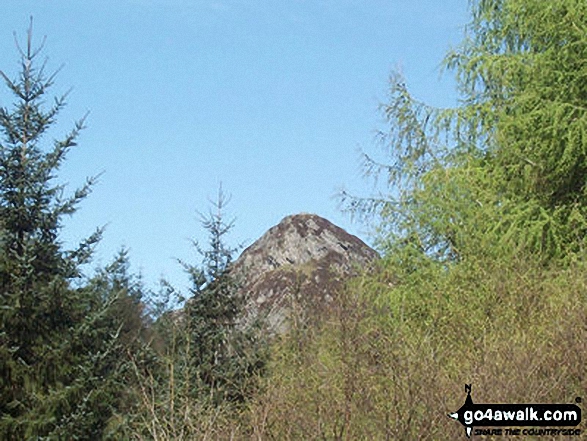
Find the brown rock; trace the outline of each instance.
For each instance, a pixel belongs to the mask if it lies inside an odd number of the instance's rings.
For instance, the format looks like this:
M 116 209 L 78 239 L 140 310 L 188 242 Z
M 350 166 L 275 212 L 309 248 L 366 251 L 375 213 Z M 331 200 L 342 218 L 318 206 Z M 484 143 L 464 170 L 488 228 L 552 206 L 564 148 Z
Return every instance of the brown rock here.
M 233 268 L 234 272 L 241 281 L 241 294 L 247 297 L 247 322 L 260 314 L 266 317 L 267 325 L 271 333 L 281 334 L 289 329 L 292 319 L 315 317 L 330 304 L 344 281 L 369 265 L 380 256 L 362 241 L 324 218 L 311 214 L 299 214 L 286 217 L 245 250 L 235 262 Z

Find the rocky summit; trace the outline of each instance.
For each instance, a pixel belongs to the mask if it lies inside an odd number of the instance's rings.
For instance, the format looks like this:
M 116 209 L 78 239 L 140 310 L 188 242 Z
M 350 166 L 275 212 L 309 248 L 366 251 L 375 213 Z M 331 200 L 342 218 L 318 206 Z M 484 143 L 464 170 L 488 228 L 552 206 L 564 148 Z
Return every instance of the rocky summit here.
M 265 317 L 266 323 L 271 333 L 280 334 L 290 329 L 291 320 L 316 316 L 330 303 L 345 280 L 367 266 L 380 256 L 362 241 L 324 218 L 311 214 L 298 214 L 286 217 L 245 250 L 235 262 L 233 269 L 241 281 L 241 293 L 247 297 L 247 321 L 260 314 Z

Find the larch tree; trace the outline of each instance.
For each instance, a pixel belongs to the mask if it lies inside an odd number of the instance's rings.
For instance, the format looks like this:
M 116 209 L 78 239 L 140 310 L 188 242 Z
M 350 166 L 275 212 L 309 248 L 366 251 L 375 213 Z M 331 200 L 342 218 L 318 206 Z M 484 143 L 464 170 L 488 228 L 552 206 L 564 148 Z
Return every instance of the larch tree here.
M 365 155 L 366 174 L 384 176 L 390 190 L 371 198 L 357 198 L 342 194 L 346 207 L 357 214 L 381 216 L 378 224 L 380 247 L 392 254 L 407 244 L 410 249 L 441 261 L 460 259 L 466 255 L 490 252 L 512 254 L 527 252 L 549 258 L 572 258 L 583 252 L 587 230 L 586 196 L 587 192 L 587 63 L 587 5 L 581 0 L 546 1 L 542 0 L 476 0 L 470 2 L 472 19 L 463 42 L 446 56 L 445 67 L 456 75 L 461 99 L 458 108 L 436 109 L 418 101 L 410 94 L 402 76 L 395 74 L 391 76 L 389 101 L 381 107 L 390 127 L 381 133 L 386 159 L 378 161 Z

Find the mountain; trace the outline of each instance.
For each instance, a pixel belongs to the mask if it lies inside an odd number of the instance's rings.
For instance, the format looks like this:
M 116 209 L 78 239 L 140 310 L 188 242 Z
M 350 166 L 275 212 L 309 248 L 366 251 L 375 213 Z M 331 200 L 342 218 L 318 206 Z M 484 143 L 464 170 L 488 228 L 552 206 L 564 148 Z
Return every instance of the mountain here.
M 292 319 L 310 319 L 320 314 L 331 302 L 344 281 L 370 264 L 380 256 L 362 241 L 329 221 L 317 215 L 304 213 L 286 217 L 245 250 L 234 263 L 233 272 L 241 282 L 241 294 L 247 297 L 247 322 L 260 314 L 265 316 L 269 330 L 273 333 L 280 334 L 288 330 Z

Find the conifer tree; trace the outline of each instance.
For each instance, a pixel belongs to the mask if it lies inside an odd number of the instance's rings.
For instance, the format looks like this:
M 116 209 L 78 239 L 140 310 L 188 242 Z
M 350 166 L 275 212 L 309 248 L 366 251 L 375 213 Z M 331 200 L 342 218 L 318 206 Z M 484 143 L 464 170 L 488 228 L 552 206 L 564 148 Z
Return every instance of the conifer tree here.
M 225 218 L 225 207 L 229 200 L 220 187 L 218 197 L 208 215 L 201 218 L 202 226 L 208 231 L 209 241 L 207 250 L 200 247 L 198 243 L 194 243 L 195 248 L 202 257 L 202 266 L 183 264 L 191 279 L 192 285 L 191 292 L 192 296 L 188 301 L 186 307 L 186 316 L 190 342 L 190 357 L 194 381 L 199 399 L 210 396 L 214 405 L 223 401 L 236 402 L 244 400 L 247 394 L 247 382 L 255 375 L 261 372 L 263 365 L 263 351 L 258 331 L 252 327 L 246 327 L 242 321 L 246 299 L 238 292 L 239 280 L 230 272 L 234 254 L 239 249 L 229 247 L 226 242 L 226 236 L 233 229 L 234 221 L 227 222 Z
M 86 317 L 76 326 L 69 350 L 77 355 L 77 362 L 70 369 L 75 380 L 67 386 L 67 392 L 64 396 L 69 409 L 63 420 L 63 424 L 55 430 L 56 434 L 70 438 L 75 435 L 80 439 L 120 438 L 128 439 L 129 424 L 136 410 L 137 384 L 136 369 L 144 370 L 156 366 L 156 356 L 150 346 L 151 336 L 149 319 L 146 313 L 144 299 L 149 295 L 140 278 L 131 273 L 128 251 L 123 248 L 106 267 L 98 271 L 81 289 L 93 304 Z
M 66 95 L 55 98 L 52 104 L 47 106 L 49 89 L 53 86 L 55 74 L 47 75 L 45 63 L 39 61 L 43 47 L 34 48 L 31 24 L 24 47 L 18 46 L 21 69 L 14 79 L 2 70 L 0 75 L 12 96 L 12 105 L 0 104 L 0 439 L 100 439 L 121 403 L 123 357 L 136 340 L 131 328 L 140 328 L 136 321 L 140 311 L 136 295 L 121 285 L 127 277 L 120 269 L 125 263 L 109 268 L 88 284 L 82 279 L 82 266 L 89 262 L 102 231 L 98 230 L 73 250 L 65 250 L 59 238 L 64 218 L 75 213 L 79 203 L 89 194 L 95 179 L 88 179 L 85 185 L 67 196 L 65 186 L 55 181 L 67 154 L 77 143 L 78 136 L 84 125 L 84 119 L 78 121 L 64 138 L 48 144 L 44 142 L 65 104 Z M 126 312 L 119 311 L 124 301 Z
M 585 137 L 587 116 L 585 72 L 587 7 L 585 2 L 577 0 L 546 1 L 542 0 L 471 0 L 472 19 L 463 43 L 447 55 L 445 65 L 456 77 L 461 97 L 460 105 L 452 109 L 436 109 L 416 100 L 409 92 L 404 79 L 398 73 L 391 76 L 389 102 L 381 107 L 390 127 L 381 134 L 387 158 L 380 160 L 365 156 L 367 174 L 383 174 L 393 188 L 373 198 L 355 198 L 342 194 L 350 210 L 358 214 L 382 216 L 378 224 L 380 245 L 392 254 L 407 243 L 412 250 L 440 260 L 453 260 L 480 253 L 495 252 L 505 254 L 533 253 L 545 259 L 571 257 L 584 252 L 587 229 L 586 194 L 587 157 Z
M 3 423 L 26 412 L 48 391 L 60 376 L 61 361 L 57 349 L 84 312 L 83 301 L 75 290 L 70 287 L 70 281 L 79 276 L 80 265 L 86 262 L 100 236 L 99 230 L 76 250 L 69 252 L 63 250 L 59 238 L 63 217 L 72 214 L 91 189 L 92 179 L 70 196 L 64 198 L 64 186 L 55 184 L 54 179 L 69 150 L 76 145 L 76 141 L 83 124 L 83 120 L 77 122 L 72 130 L 64 139 L 54 142 L 50 148 L 43 148 L 41 142 L 65 104 L 65 96 L 57 97 L 52 106 L 45 108 L 46 95 L 56 75 L 47 76 L 44 64 L 36 65 L 42 49 L 33 47 L 31 25 L 24 48 L 18 47 L 21 60 L 20 73 L 13 80 L 2 70 L 0 75 L 14 98 L 13 107 L 0 106 L 0 222 L 0 328 L 2 395 L 1 411 Z
M 566 258 L 584 249 L 587 230 L 587 180 L 587 90 L 585 60 L 587 53 L 587 3 L 579 0 L 548 2 L 541 0 L 486 0 L 472 2 L 472 19 L 467 39 L 447 57 L 447 66 L 455 71 L 465 100 L 460 117 L 467 118 L 474 127 L 478 138 L 483 137 L 486 142 L 477 146 L 485 152 L 485 171 L 499 196 L 500 212 L 499 231 L 518 247 L 547 257 Z

